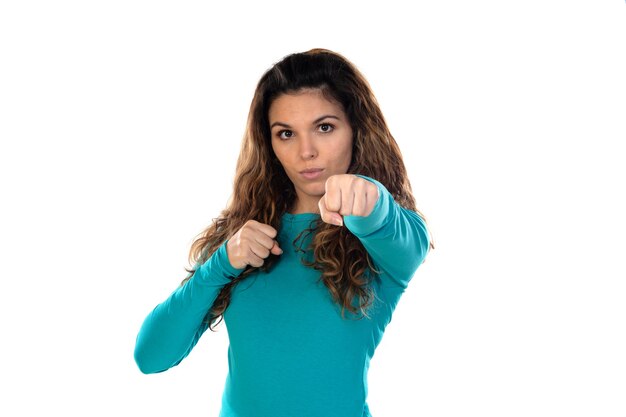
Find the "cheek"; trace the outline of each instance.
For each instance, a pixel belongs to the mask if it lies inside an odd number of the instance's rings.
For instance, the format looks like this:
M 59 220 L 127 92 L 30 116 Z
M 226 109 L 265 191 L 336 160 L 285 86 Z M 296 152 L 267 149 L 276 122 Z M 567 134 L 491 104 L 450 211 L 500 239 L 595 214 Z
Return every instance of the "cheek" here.
M 278 155 L 277 153 L 277 158 L 282 166 L 286 169 L 288 168 L 290 164 L 288 155 L 284 153 L 279 153 Z
M 282 153 L 279 149 L 279 152 L 274 151 L 275 156 L 280 165 L 282 166 L 287 174 L 290 170 L 292 164 L 290 162 L 289 154 L 283 151 Z
M 282 165 L 284 165 L 285 158 L 283 154 L 280 149 L 280 148 L 275 147 L 273 141 L 272 143 L 272 148 L 273 154 L 276 160 Z

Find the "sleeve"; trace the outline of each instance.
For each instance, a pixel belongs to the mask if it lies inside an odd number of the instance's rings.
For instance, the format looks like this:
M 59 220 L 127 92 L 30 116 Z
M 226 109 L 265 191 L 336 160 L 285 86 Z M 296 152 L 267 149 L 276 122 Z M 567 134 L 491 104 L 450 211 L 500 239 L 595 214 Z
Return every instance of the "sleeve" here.
M 188 355 L 209 326 L 204 320 L 208 311 L 217 297 L 221 289 L 244 270 L 233 268 L 228 259 L 225 241 L 211 256 L 208 260 L 198 267 L 191 279 L 177 289 L 164 301 L 156 306 L 153 310 L 145 319 L 137 336 L 134 354 L 135 360 L 140 370 L 144 373 L 159 373 L 177 365 Z
M 383 281 L 383 285 L 393 285 L 406 288 L 410 280 L 427 255 L 430 245 L 430 237 L 424 221 L 418 214 L 399 205 L 385 187 L 379 182 L 373 179 L 362 175 L 358 176 L 372 182 L 378 187 L 379 197 L 371 213 L 367 216 L 344 216 L 344 225 L 359 239 L 373 260 L 376 267 L 386 272 L 390 281 Z

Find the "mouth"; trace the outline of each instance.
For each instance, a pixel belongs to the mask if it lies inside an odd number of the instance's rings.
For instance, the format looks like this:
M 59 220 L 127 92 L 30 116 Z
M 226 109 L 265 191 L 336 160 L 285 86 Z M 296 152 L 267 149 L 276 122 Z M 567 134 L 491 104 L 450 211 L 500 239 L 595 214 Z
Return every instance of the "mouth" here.
M 301 171 L 300 170 L 300 175 L 304 177 L 306 179 L 315 179 L 322 175 L 323 169 L 324 168 L 311 168 Z

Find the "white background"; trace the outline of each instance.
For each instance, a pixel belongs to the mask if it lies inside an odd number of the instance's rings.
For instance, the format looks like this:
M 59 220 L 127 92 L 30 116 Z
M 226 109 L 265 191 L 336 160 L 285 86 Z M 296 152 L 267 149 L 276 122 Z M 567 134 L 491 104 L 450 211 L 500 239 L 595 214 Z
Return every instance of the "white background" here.
M 369 402 L 374 416 L 626 416 L 626 290 L 624 197 L 626 120 L 626 4 L 622 1 L 587 0 L 318 2 L 284 2 L 6 1 L 0 7 L 0 233 L 2 398 L 1 416 L 63 415 L 68 416 L 217 416 L 227 367 L 226 328 L 205 335 L 190 356 L 179 366 L 159 375 L 141 375 L 133 360 L 134 339 L 146 314 L 180 284 L 192 239 L 218 215 L 230 194 L 234 168 L 254 86 L 264 71 L 287 54 L 321 46 L 341 53 L 357 65 L 370 82 L 405 159 L 419 207 L 426 214 L 437 245 L 415 275 L 371 364 Z

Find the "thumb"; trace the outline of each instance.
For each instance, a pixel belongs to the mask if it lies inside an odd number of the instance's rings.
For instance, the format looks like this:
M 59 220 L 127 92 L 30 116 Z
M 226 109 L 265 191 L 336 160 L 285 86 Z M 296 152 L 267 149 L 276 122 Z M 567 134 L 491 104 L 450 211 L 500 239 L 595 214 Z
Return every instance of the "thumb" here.
M 283 253 L 283 251 L 279 246 L 277 241 L 274 241 L 274 245 L 273 246 L 270 250 L 271 253 L 275 255 L 279 255 Z

